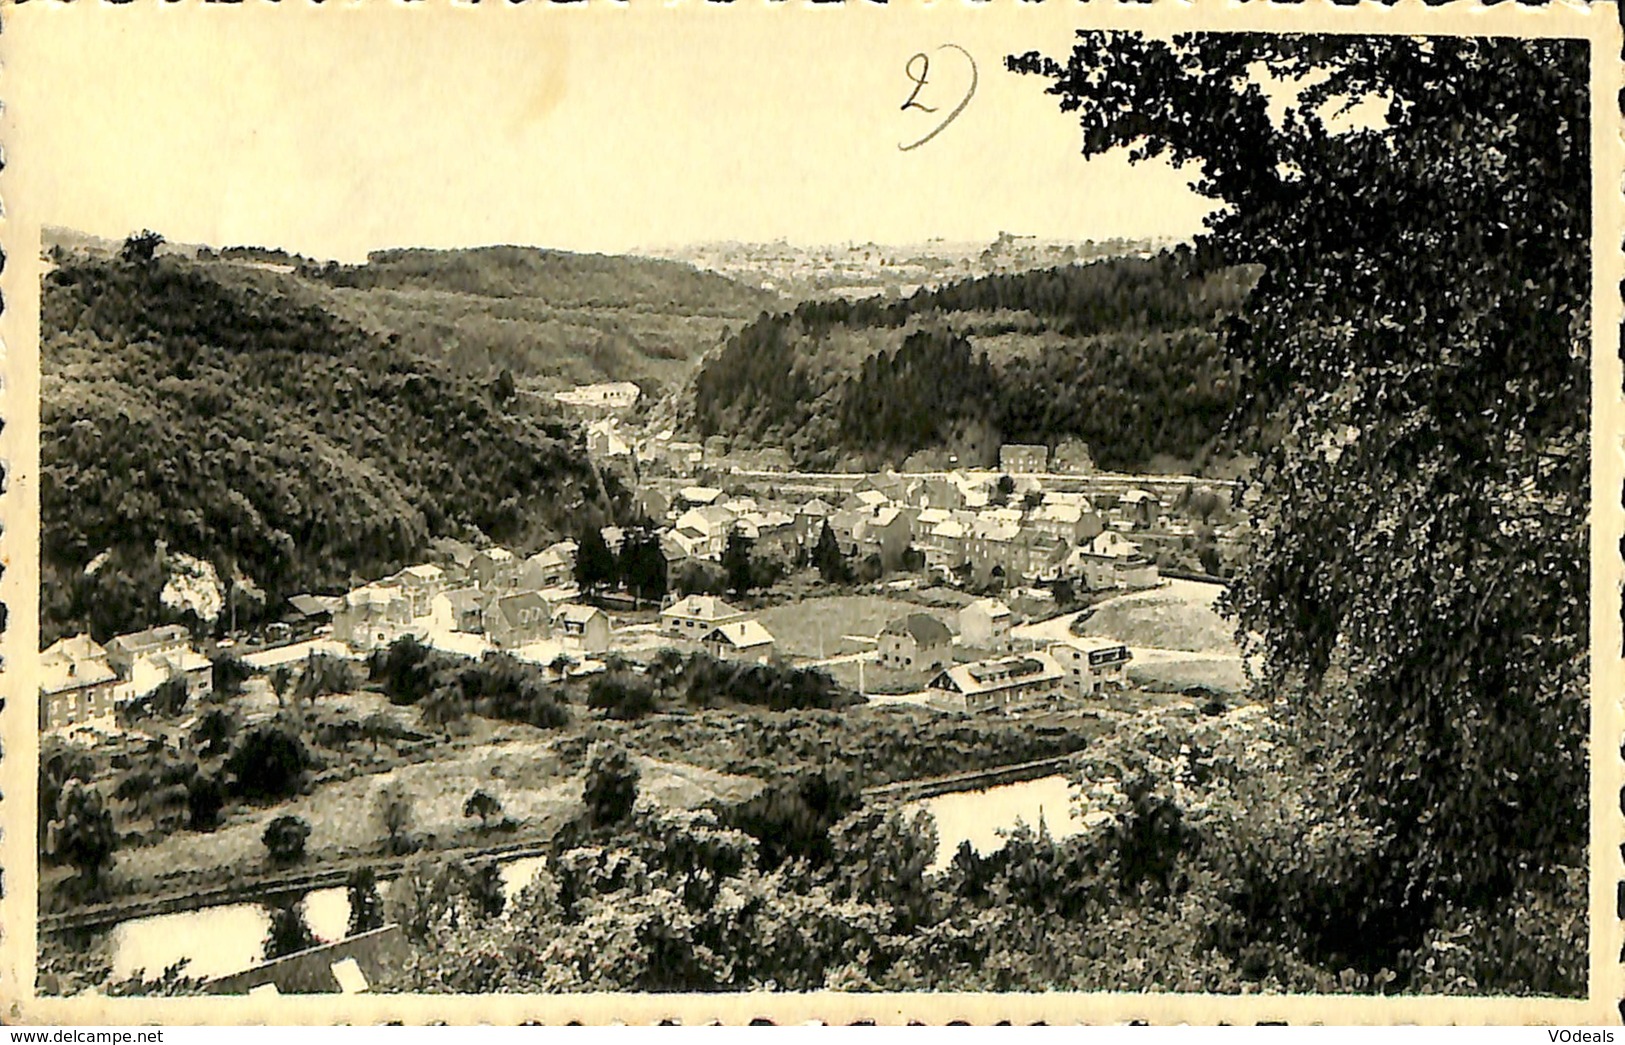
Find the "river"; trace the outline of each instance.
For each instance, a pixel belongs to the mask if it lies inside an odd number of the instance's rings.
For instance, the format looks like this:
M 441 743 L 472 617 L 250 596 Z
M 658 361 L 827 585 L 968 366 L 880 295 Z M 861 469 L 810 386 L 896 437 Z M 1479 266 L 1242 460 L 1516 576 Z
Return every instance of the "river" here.
M 114 979 L 122 979 L 142 970 L 151 979 L 182 958 L 190 958 L 185 975 L 210 978 L 236 973 L 260 963 L 270 923 L 270 906 L 246 901 L 186 912 L 137 918 L 117 924 L 110 933 Z M 905 810 L 927 809 L 935 818 L 939 835 L 938 850 L 932 871 L 945 870 L 962 841 L 969 841 L 980 853 L 992 853 L 1004 845 L 1000 832 L 1009 830 L 1019 820 L 1035 828 L 1041 817 L 1053 837 L 1074 835 L 1084 827 L 1073 811 L 1067 777 L 1052 776 L 979 790 L 946 794 L 906 804 Z M 328 943 L 344 937 L 350 916 L 346 889 L 334 887 L 310 891 L 304 898 L 306 924 L 317 939 Z M 504 891 L 511 900 L 530 880 L 546 859 L 539 856 L 509 860 L 500 865 Z M 379 882 L 380 895 L 386 895 L 391 882 Z
M 1035 828 L 1042 819 L 1052 837 L 1062 838 L 1077 834 L 1085 826 L 1073 810 L 1068 779 L 1060 774 L 979 790 L 950 793 L 906 804 L 905 809 L 911 814 L 920 808 L 929 811 L 935 817 L 938 833 L 938 852 L 931 870 L 945 870 L 962 842 L 967 841 L 984 856 L 1003 847 L 1004 841 L 999 832 L 1009 830 L 1019 820 Z
M 264 944 L 271 922 L 270 907 L 264 903 L 246 902 L 217 905 L 193 911 L 136 918 L 115 925 L 110 933 L 113 979 L 120 980 L 141 971 L 148 978 L 157 978 L 165 968 L 185 958 L 190 960 L 184 971 L 188 977 L 213 978 L 242 971 L 262 962 Z M 306 925 L 318 940 L 329 943 L 344 937 L 349 923 L 349 902 L 346 888 L 332 887 L 310 891 L 303 897 Z M 504 892 L 511 901 L 543 864 L 545 857 L 521 857 L 500 864 Z M 390 881 L 378 883 L 380 896 L 387 896 Z

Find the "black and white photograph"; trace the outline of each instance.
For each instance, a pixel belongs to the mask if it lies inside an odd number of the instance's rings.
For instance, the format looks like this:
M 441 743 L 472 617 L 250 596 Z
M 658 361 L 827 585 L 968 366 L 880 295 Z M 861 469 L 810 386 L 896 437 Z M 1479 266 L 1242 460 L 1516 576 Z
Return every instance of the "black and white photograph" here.
M 3 38 L 5 253 L 5 1000 L 22 1022 L 140 1022 L 153 1012 L 252 1023 L 311 1002 L 418 1022 L 657 1020 L 1290 1021 L 1618 1024 L 1621 693 L 1620 26 L 1611 5 L 921 4 L 9 4 Z

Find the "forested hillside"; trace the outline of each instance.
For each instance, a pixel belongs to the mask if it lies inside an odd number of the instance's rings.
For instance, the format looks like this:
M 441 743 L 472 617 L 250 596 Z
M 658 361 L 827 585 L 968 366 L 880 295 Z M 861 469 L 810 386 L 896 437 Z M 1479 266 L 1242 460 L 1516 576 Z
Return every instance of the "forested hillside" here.
M 297 271 L 312 284 L 326 289 L 332 309 L 369 330 L 398 334 L 408 350 L 442 358 L 467 373 L 482 373 L 501 368 L 510 369 L 524 385 L 545 389 L 604 380 L 636 380 L 648 390 L 685 380 L 694 361 L 739 326 L 781 303 L 777 295 L 675 262 L 631 257 L 593 255 L 504 246 L 442 251 L 417 249 L 377 251 L 362 266 L 304 265 Z
M 619 491 L 603 491 L 572 428 L 537 413 L 534 399 L 499 400 L 494 381 L 473 378 L 334 315 L 321 296 L 295 279 L 223 263 L 161 256 L 143 261 L 77 255 L 64 258 L 44 279 L 42 307 L 42 614 L 45 638 L 87 627 L 97 636 L 178 617 L 188 602 L 210 615 L 209 596 L 179 586 L 163 607 L 160 593 L 174 573 L 211 563 L 223 588 L 239 577 L 274 610 L 283 595 L 378 576 L 416 557 L 435 536 L 487 537 L 523 547 L 571 530 L 583 517 L 615 514 Z
M 1084 265 L 973 279 L 890 303 L 878 300 L 810 302 L 752 323 L 709 360 L 695 379 L 689 422 L 699 433 L 781 445 L 806 466 L 895 464 L 915 450 L 946 446 L 968 462 L 991 463 L 999 441 L 1053 444 L 1082 438 L 1105 468 L 1138 468 L 1159 456 L 1194 462 L 1231 451 L 1222 427 L 1235 404 L 1240 375 L 1218 348 L 1218 322 L 1237 309 L 1253 284 L 1254 274 L 1240 267 L 1195 277 L 1185 254 L 1165 254 L 1152 259 L 1117 258 Z

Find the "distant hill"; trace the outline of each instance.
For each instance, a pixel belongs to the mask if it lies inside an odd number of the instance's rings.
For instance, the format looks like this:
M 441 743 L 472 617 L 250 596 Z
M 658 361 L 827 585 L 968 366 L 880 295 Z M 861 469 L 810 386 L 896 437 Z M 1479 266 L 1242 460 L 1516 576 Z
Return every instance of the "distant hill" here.
M 144 264 L 72 252 L 45 275 L 42 302 L 42 617 L 46 638 L 86 626 L 97 636 L 174 617 L 159 600 L 169 565 L 185 555 L 211 563 L 224 582 L 239 576 L 267 594 L 271 608 L 290 592 L 342 588 L 354 579 L 379 577 L 418 556 L 433 537 L 478 535 L 523 548 L 616 516 L 625 505 L 622 491 L 603 488 L 573 428 L 540 413 L 530 397 L 503 399 L 498 383 L 462 373 L 442 359 L 415 354 L 337 314 L 327 291 L 298 278 L 223 261 L 163 256 Z
M 896 464 L 915 451 L 942 449 L 971 464 L 992 464 L 1000 441 L 1048 444 L 1081 439 L 1104 468 L 1139 469 L 1170 461 L 1193 466 L 1232 452 L 1222 433 L 1242 377 L 1218 349 L 1218 324 L 1238 307 L 1257 277 L 1239 268 L 1197 275 L 1185 253 L 1122 259 L 965 280 L 894 303 L 872 299 L 809 302 L 758 320 L 707 358 L 690 391 L 684 425 L 698 434 L 785 447 L 800 464 L 813 467 Z
M 507 369 L 522 387 L 541 392 L 605 380 L 634 380 L 651 392 L 687 381 L 698 358 L 764 311 L 784 307 L 778 295 L 673 261 L 503 246 L 448 250 L 406 249 L 376 251 L 361 266 L 318 262 L 272 247 L 232 246 L 222 250 L 165 244 L 159 253 L 219 262 L 219 278 L 230 282 L 232 269 L 285 273 L 285 292 L 313 296 L 326 310 L 376 335 L 394 338 L 405 352 L 441 361 L 468 377 L 486 378 Z M 65 257 L 116 255 L 120 243 L 63 229 L 44 230 L 45 251 Z

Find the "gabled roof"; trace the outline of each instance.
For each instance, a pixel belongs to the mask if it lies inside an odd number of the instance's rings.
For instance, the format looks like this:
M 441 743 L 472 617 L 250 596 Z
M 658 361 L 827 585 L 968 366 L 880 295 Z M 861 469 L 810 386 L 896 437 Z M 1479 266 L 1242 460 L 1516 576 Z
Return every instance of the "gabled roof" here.
M 952 633 L 946 624 L 931 615 L 920 613 L 913 613 L 889 621 L 882 630 L 882 634 L 903 635 L 910 635 L 919 646 L 927 648 L 950 643 L 952 639 Z
M 688 595 L 663 611 L 663 615 L 671 615 L 691 618 L 704 621 L 720 621 L 741 616 L 741 611 L 715 596 L 707 595 Z
M 523 623 L 521 615 L 524 611 L 531 610 L 539 611 L 544 620 L 551 620 L 551 608 L 546 600 L 535 592 L 524 592 L 498 597 L 492 606 L 508 626 L 520 627 Z
M 971 610 L 982 612 L 993 618 L 1011 616 L 1011 611 L 1009 607 L 1000 601 L 988 598 L 983 598 L 966 605 L 961 609 L 961 613 Z
M 797 513 L 802 515 L 814 516 L 812 515 L 825 516 L 831 514 L 835 509 L 821 498 L 815 497 L 799 507 Z
M 678 494 L 682 499 L 691 503 L 709 505 L 723 496 L 723 492 L 720 488 L 696 486 L 690 486 L 680 489 Z
M 574 603 L 569 603 L 561 606 L 554 613 L 554 619 L 572 623 L 585 624 L 595 617 L 608 617 L 600 608 Z
M 186 628 L 178 623 L 159 626 L 133 633 L 117 636 L 109 642 L 106 651 L 114 651 L 134 655 L 138 655 L 147 650 L 164 645 L 189 642 L 190 636 Z
M 58 640 L 40 654 L 40 690 L 48 694 L 114 681 L 117 677 L 107 662 L 106 650 L 87 635 L 82 634 Z
M 451 590 L 444 593 L 454 613 L 460 614 L 480 609 L 485 601 L 485 597 L 478 588 L 472 587 Z
M 1041 681 L 1057 680 L 1065 677 L 1065 673 L 1058 663 L 1045 652 L 1010 656 L 955 666 L 944 670 L 931 682 L 931 688 L 949 690 L 968 695 L 982 694 Z
M 341 599 L 310 594 L 297 594 L 288 597 L 287 602 L 296 611 L 303 616 L 312 617 L 330 615 L 342 601 Z
M 492 547 L 479 553 L 494 562 L 505 562 L 512 561 L 514 557 L 513 553 L 502 547 Z
M 712 629 L 704 638 L 704 642 L 723 642 L 737 649 L 753 648 L 761 645 L 774 643 L 774 636 L 757 620 L 753 618 L 721 624 Z
M 443 571 L 437 566 L 430 564 L 421 564 L 404 568 L 400 573 L 421 581 L 430 582 L 443 578 Z

